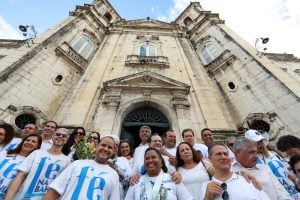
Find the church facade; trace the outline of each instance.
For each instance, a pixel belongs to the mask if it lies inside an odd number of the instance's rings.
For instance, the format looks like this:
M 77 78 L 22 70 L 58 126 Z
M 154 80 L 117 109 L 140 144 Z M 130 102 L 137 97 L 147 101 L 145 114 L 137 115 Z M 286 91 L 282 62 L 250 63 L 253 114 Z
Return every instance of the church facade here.
M 61 126 L 71 128 L 82 126 L 89 130 L 99 131 L 103 135 L 113 134 L 130 140 L 134 143 L 138 144 L 138 130 L 141 125 L 147 125 L 160 134 L 171 128 L 177 133 L 177 138 L 181 138 L 181 131 L 186 128 L 192 128 L 199 140 L 200 130 L 207 127 L 214 131 L 218 140 L 222 140 L 231 135 L 239 134 L 246 128 L 254 128 L 268 133 L 271 140 L 275 141 L 282 135 L 291 134 L 300 136 L 300 59 L 288 54 L 268 54 L 260 52 L 225 25 L 224 21 L 217 14 L 204 10 L 198 2 L 192 2 L 173 22 L 168 23 L 148 18 L 139 20 L 124 20 L 116 11 L 107 0 L 97 0 L 90 4 L 76 7 L 65 20 L 33 39 L 23 41 L 7 40 L 0 40 L 0 120 L 12 124 L 19 129 L 30 120 L 41 126 L 46 120 L 54 120 Z

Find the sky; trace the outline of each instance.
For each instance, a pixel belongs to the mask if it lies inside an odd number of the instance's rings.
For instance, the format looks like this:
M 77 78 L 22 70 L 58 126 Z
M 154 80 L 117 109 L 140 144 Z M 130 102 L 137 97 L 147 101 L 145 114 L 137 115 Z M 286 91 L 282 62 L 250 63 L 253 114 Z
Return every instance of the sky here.
M 204 0 L 200 0 L 200 4 L 204 10 L 219 14 L 221 20 L 225 20 L 225 24 L 252 45 L 255 46 L 256 39 L 268 37 L 270 41 L 262 47 L 267 48 L 266 52 L 275 53 L 290 53 L 300 58 L 300 0 Z M 85 3 L 92 3 L 92 0 L 1 0 L 0 11 L 0 38 L 9 39 L 15 39 L 22 38 L 21 34 L 17 27 L 20 25 L 34 25 L 38 35 L 60 22 L 68 16 L 69 12 L 74 10 L 77 5 L 82 5 Z M 109 1 L 117 11 L 121 17 L 127 20 L 150 18 L 168 22 L 175 20 L 178 15 L 188 6 L 191 0 L 111 0 Z

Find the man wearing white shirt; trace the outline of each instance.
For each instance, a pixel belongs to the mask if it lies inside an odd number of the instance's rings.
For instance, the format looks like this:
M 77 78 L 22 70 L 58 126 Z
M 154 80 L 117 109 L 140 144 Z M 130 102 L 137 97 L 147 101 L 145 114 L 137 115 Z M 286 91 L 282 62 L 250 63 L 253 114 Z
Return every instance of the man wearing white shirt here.
M 134 163 L 139 162 L 139 160 L 143 158 L 144 156 L 145 150 L 149 147 L 148 144 L 148 140 L 151 134 L 151 128 L 148 126 L 142 126 L 139 131 L 139 136 L 141 140 L 141 141 L 140 145 L 135 149 L 133 157 L 134 161 L 133 161 Z
M 176 142 L 176 135 L 173 130 L 169 129 L 170 130 L 167 130 L 163 136 L 164 144 L 164 149 L 171 155 L 175 157 L 176 157 L 176 149 L 177 151 Z
M 267 149 L 265 144 L 264 141 L 265 138 L 256 130 L 250 129 L 245 132 L 245 138 L 246 138 L 255 142 L 257 146 L 257 148 L 259 155 L 257 161 L 257 163 L 265 165 L 269 167 L 269 168 L 277 179 L 290 195 L 291 196 L 295 199 L 300 199 L 300 194 L 295 187 L 294 183 L 290 180 L 289 176 L 289 172 L 285 164 L 281 159 L 277 157 L 277 155 Z
M 58 127 L 57 123 L 54 121 L 48 121 L 43 128 L 43 131 L 41 135 L 42 137 L 43 142 L 42 140 L 41 150 L 42 149 L 46 150 L 50 148 L 53 142 L 52 139 L 52 137 L 54 133 Z
M 184 142 L 186 142 L 193 146 L 194 149 L 205 158 L 209 157 L 208 156 L 208 147 L 206 145 L 202 144 L 195 144 L 194 133 L 194 131 L 193 130 L 188 128 L 189 129 L 184 129 L 182 132 L 182 137 Z
M 205 182 L 202 186 L 200 193 L 200 200 L 227 200 L 231 199 L 236 200 L 269 200 L 268 196 L 262 191 L 257 190 L 252 184 L 247 182 L 243 177 L 236 174 L 230 171 L 231 165 L 231 160 L 228 154 L 227 148 L 222 144 L 211 144 L 209 151 L 209 158 L 211 162 L 215 169 L 215 173 L 211 181 Z
M 249 173 L 256 178 L 257 181 L 261 184 L 262 188 L 269 198 L 273 200 L 288 200 L 292 199 L 289 194 L 285 189 L 279 182 L 270 169 L 266 166 L 261 164 L 257 164 L 258 155 L 257 150 L 256 143 L 246 138 L 237 138 L 233 146 L 233 151 L 235 152 L 235 156 L 236 160 L 232 164 L 231 170 L 234 172 L 238 172 L 245 171 Z
M 21 137 L 23 138 L 28 135 L 31 134 L 37 134 L 38 128 L 34 123 L 29 123 L 25 125 L 21 132 Z M 7 146 L 6 144 L 5 151 L 3 151 L 0 155 L 5 155 L 6 152 L 15 148 L 20 142 L 21 144 L 22 139 L 19 137 L 14 137 L 10 142 Z
M 101 140 L 97 147 L 96 153 L 95 160 L 77 160 L 72 163 L 50 184 L 49 188 L 50 188 L 46 195 L 45 194 L 44 200 L 63 199 L 61 200 L 74 199 L 88 199 L 119 200 L 120 198 L 119 177 L 116 171 L 108 165 L 108 161 L 114 153 L 115 146 L 115 142 L 113 138 L 109 136 L 104 136 Z

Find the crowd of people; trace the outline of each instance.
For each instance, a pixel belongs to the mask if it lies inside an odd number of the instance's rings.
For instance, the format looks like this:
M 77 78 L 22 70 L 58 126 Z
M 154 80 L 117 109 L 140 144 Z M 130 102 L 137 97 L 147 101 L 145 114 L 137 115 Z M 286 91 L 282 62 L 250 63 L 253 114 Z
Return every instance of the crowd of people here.
M 6 123 L 0 124 L 0 200 L 44 199 L 48 200 L 63 199 L 116 200 L 120 199 L 131 200 L 220 200 L 260 199 L 281 200 L 300 200 L 300 139 L 291 135 L 281 136 L 276 144 L 276 148 L 268 143 L 267 139 L 259 131 L 250 129 L 241 136 L 237 137 L 228 137 L 224 143 L 218 143 L 214 141 L 214 134 L 210 129 L 206 128 L 201 131 L 202 143 L 195 143 L 195 135 L 192 129 L 184 129 L 181 134 L 183 142 L 179 142 L 173 130 L 168 130 L 162 135 L 152 132 L 150 127 L 142 126 L 139 130 L 140 145 L 134 149 L 129 141 L 121 141 L 116 135 L 108 135 L 100 137 L 100 133 L 92 131 L 88 133 L 83 127 L 77 127 L 70 134 L 68 129 L 58 127 L 56 121 L 47 121 L 40 134 L 37 125 L 30 123 L 25 125 L 18 138 L 13 127 Z

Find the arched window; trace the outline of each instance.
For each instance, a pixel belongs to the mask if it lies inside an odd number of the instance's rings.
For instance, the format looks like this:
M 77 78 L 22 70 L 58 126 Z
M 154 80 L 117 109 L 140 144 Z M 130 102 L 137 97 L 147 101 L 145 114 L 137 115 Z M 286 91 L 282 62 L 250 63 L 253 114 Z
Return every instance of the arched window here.
M 199 51 L 201 55 L 204 60 L 205 64 L 209 64 L 210 63 L 218 57 L 221 53 L 221 51 L 213 42 L 209 41 L 210 42 L 207 42 L 201 46 L 200 51 Z
M 157 56 L 157 53 L 155 44 L 147 42 L 143 43 L 142 43 L 139 48 L 139 56 Z
M 192 19 L 190 17 L 186 17 L 183 22 L 187 27 L 189 25 L 192 24 Z
M 87 36 L 83 35 L 81 35 L 78 41 L 73 45 L 73 49 L 79 54 L 83 57 L 87 59 L 90 55 L 94 48 L 94 44 L 93 43 Z

